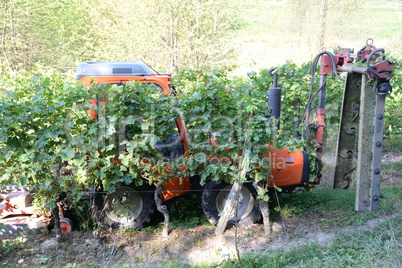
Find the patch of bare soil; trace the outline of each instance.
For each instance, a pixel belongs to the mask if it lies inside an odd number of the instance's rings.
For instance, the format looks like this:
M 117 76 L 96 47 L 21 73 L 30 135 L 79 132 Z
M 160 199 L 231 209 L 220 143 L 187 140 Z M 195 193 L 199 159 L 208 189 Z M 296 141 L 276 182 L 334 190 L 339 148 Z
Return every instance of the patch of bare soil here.
M 208 264 L 212 266 L 218 265 L 225 261 L 231 261 L 236 259 L 235 235 L 236 231 L 234 227 L 230 228 L 221 236 L 215 236 L 214 227 L 198 226 L 192 229 L 179 227 L 172 230 L 167 238 L 151 231 L 126 233 L 115 231 L 111 231 L 103 234 L 102 238 L 94 238 L 94 234 L 74 231 L 70 234 L 64 235 L 61 242 L 57 242 L 51 233 L 26 235 L 17 247 L 7 252 L 0 252 L 4 256 L 0 261 L 0 267 L 174 267 L 179 263 L 186 263 L 191 266 L 197 264 Z M 322 232 L 319 226 L 310 223 L 320 215 L 311 215 L 305 218 L 292 217 L 273 224 L 273 230 L 270 236 L 266 235 L 261 223 L 238 229 L 237 241 L 240 254 L 249 253 L 257 256 L 287 250 L 304 244 L 313 243 L 328 245 L 335 237 L 335 232 Z M 371 229 L 387 220 L 386 215 L 366 222 L 363 226 L 349 226 L 337 231 L 337 233 L 348 232 L 354 232 L 364 229 Z M 394 214 L 389 217 L 398 215 Z
M 313 243 L 328 245 L 335 237 L 335 232 L 324 232 L 319 223 L 323 215 L 315 213 L 308 213 L 302 218 L 295 216 L 273 223 L 271 235 L 267 235 L 263 228 L 263 224 L 255 224 L 237 230 L 233 227 L 229 228 L 222 236 L 215 236 L 213 226 L 199 226 L 192 228 L 179 227 L 171 229 L 168 237 L 164 237 L 160 234 L 152 231 L 129 231 L 123 232 L 107 229 L 93 233 L 75 231 L 64 236 L 60 242 L 56 241 L 52 233 L 47 232 L 32 234 L 14 240 L 13 247 L 7 245 L 0 248 L 0 267 L 144 267 L 177 267 L 178 263 L 186 263 L 190 265 L 201 264 L 218 265 L 222 262 L 236 260 L 236 248 L 235 237 L 237 237 L 237 243 L 240 254 L 251 253 L 257 256 L 290 249 L 304 244 Z M 402 209 L 397 209 L 390 215 L 381 215 L 359 226 L 347 226 L 336 231 L 337 233 L 356 232 L 362 230 L 369 230 L 381 224 L 390 217 L 394 217 L 402 214 Z M 9 239 L 0 239 L 0 243 L 6 243 Z

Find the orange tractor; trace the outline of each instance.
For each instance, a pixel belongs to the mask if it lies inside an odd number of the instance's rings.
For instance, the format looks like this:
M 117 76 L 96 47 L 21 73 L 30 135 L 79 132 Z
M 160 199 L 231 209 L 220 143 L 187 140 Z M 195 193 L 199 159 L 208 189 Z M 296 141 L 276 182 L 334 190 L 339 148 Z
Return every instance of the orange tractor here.
M 106 223 L 113 227 L 127 226 L 141 228 L 149 222 L 153 213 L 155 204 L 154 195 L 155 188 L 144 182 L 142 186 L 124 185 L 118 188 L 112 193 L 98 192 L 94 194 L 92 207 L 95 209 L 97 217 L 102 219 Z M 79 64 L 76 74 L 76 79 L 83 82 L 88 87 L 101 84 L 114 84 L 123 85 L 130 81 L 152 84 L 162 89 L 164 94 L 172 94 L 174 90 L 171 75 L 165 74 L 153 73 L 148 66 L 141 62 L 84 62 Z M 309 161 L 305 152 L 298 150 L 292 153 L 285 149 L 281 150 L 274 148 L 270 148 L 274 151 L 263 157 L 269 158 L 274 168 L 276 160 L 279 167 L 272 170 L 274 181 L 269 182 L 271 186 L 290 187 L 303 186 L 309 179 Z M 203 210 L 208 219 L 212 224 L 216 224 L 224 207 L 231 185 L 222 182 L 218 184 L 209 180 L 202 189 L 203 193 L 202 198 Z M 261 215 L 256 197 L 256 192 L 251 183 L 245 183 L 242 188 L 241 198 L 236 219 L 232 217 L 231 221 L 237 220 L 240 226 L 248 225 L 260 220 Z M 196 177 L 174 177 L 163 185 L 162 202 L 166 201 L 200 187 L 200 179 Z M 167 147 L 169 156 L 173 150 L 176 156 L 189 155 L 185 124 L 179 116 L 176 120 L 177 131 L 174 135 L 175 142 L 168 141 L 171 147 Z M 93 106 L 107 105 L 107 98 L 92 99 Z M 99 115 L 92 108 L 90 113 L 91 119 L 96 119 Z M 275 93 L 280 89 L 275 85 L 271 90 Z
M 355 54 L 352 49 L 339 49 L 336 54 L 325 51 L 318 54 L 313 61 L 309 94 L 304 122 L 307 141 L 314 140 L 317 144 L 318 180 L 321 176 L 320 170 L 324 141 L 326 81 L 329 74 L 340 79 L 338 72 L 346 72 L 337 148 L 338 154 L 334 178 L 334 188 L 340 188 L 344 184 L 349 185 L 351 173 L 353 169 L 353 157 L 348 157 L 357 153 L 355 147 L 357 136 L 352 134 L 357 131 L 348 131 L 358 128 L 357 124 L 359 120 L 361 130 L 368 129 L 363 135 L 372 135 L 372 125 L 376 126 L 375 137 L 364 145 L 359 136 L 359 147 L 367 152 L 359 152 L 357 169 L 367 169 L 365 163 L 370 162 L 373 177 L 372 180 L 374 192 L 366 197 L 372 199 L 374 209 L 378 206 L 379 184 L 383 121 L 383 113 L 385 97 L 392 89 L 390 82 L 392 75 L 391 71 L 397 64 L 386 59 L 383 49 L 378 49 L 372 45 L 373 41 L 369 39 L 364 47 Z M 99 192 L 95 194 L 94 207 L 104 220 L 113 227 L 126 226 L 141 228 L 150 221 L 157 195 L 154 195 L 156 188 L 144 182 L 143 186 L 126 185 L 122 186 L 112 193 Z M 174 93 L 171 76 L 152 72 L 148 66 L 140 62 L 82 62 L 77 69 L 76 78 L 89 87 L 94 83 L 99 84 L 111 83 L 123 85 L 131 80 L 152 84 L 161 88 L 166 95 Z M 281 150 L 270 146 L 270 153 L 261 156 L 270 159 L 272 176 L 267 178 L 267 185 L 281 187 L 284 192 L 290 192 L 297 187 L 303 187 L 308 183 L 310 174 L 310 163 L 306 152 L 297 149 L 292 153 L 286 148 Z M 199 177 L 175 177 L 163 186 L 162 196 L 158 203 L 158 211 L 161 203 L 200 187 L 202 191 L 202 205 L 205 215 L 212 224 L 217 223 L 224 208 L 230 190 L 232 186 L 223 182 L 219 184 L 211 180 L 201 187 Z M 242 188 L 237 215 L 232 217 L 229 221 L 237 221 L 240 227 L 260 220 L 261 216 L 255 190 L 251 183 L 245 183 Z M 170 141 L 165 144 L 175 144 L 167 147 L 169 156 L 172 152 L 177 156 L 189 156 L 185 124 L 179 116 L 176 120 L 177 132 L 173 134 L 175 142 Z M 271 117 L 280 120 L 281 90 L 278 86 L 278 75 L 271 72 L 273 79 L 273 86 L 268 89 L 268 106 Z M 357 120 L 354 107 L 360 107 L 360 113 L 366 113 L 368 108 L 373 116 Z M 320 78 L 319 89 L 314 90 L 314 80 L 317 66 L 320 65 Z M 318 98 L 314 119 L 309 122 L 313 99 Z M 375 107 L 369 107 L 363 102 L 376 101 Z M 108 104 L 93 100 L 95 106 Z M 97 114 L 91 110 L 91 117 L 96 119 Z M 368 124 L 367 120 L 375 120 Z M 367 79 L 373 80 L 372 85 Z

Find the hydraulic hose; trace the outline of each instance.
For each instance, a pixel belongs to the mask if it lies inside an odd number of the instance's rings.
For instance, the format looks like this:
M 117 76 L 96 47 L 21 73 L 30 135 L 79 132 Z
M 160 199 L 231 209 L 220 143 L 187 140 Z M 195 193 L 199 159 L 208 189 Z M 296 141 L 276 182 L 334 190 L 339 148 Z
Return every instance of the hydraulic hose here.
M 326 55 L 330 58 L 331 62 L 332 74 L 333 79 L 337 78 L 343 81 L 345 81 L 338 74 L 336 68 L 336 63 L 333 54 L 327 51 L 323 51 L 318 54 L 314 59 L 312 63 L 311 77 L 310 82 L 310 88 L 309 97 L 303 116 L 303 123 L 305 124 L 306 130 L 306 138 L 308 143 L 310 144 L 310 140 L 311 134 L 309 124 L 309 120 L 311 107 L 313 99 L 314 99 L 325 86 L 326 82 L 314 93 L 313 94 L 314 87 L 315 75 L 319 59 L 325 54 Z
M 379 84 L 380 82 L 380 78 L 376 72 L 370 64 L 370 59 L 376 54 L 380 52 L 383 53 L 386 51 L 383 49 L 376 49 L 372 51 L 367 58 L 367 71 L 373 78 L 374 76 L 375 81 L 373 85 L 373 89 L 376 94 L 379 95 L 386 95 L 390 93 L 389 91 L 385 92 L 380 92 L 378 89 Z

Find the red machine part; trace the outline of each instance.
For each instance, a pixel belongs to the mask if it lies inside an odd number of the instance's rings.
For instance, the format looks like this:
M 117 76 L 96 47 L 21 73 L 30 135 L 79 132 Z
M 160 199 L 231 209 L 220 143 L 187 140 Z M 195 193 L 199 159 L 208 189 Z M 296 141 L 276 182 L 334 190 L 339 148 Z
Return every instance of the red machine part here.
M 380 79 L 389 79 L 392 77 L 391 73 L 391 69 L 396 66 L 396 62 L 391 62 L 385 59 L 384 50 L 382 49 L 378 49 L 373 45 L 372 38 L 366 41 L 366 46 L 359 50 L 357 54 L 353 54 L 353 49 L 347 48 L 340 48 L 337 52 L 333 57 L 335 61 L 336 66 L 336 70 L 340 72 L 355 72 L 365 74 L 370 78 L 375 78 L 376 75 Z M 321 65 L 321 75 L 326 75 L 330 74 L 333 70 L 332 62 L 329 56 L 325 54 L 322 58 Z M 355 59 L 366 65 L 351 65 Z
M 66 234 L 71 232 L 73 227 L 72 221 L 68 218 L 63 218 L 61 219 L 60 220 L 60 226 L 62 234 Z
M 13 234 L 15 230 L 34 229 L 38 229 L 43 228 L 49 225 L 51 221 L 51 218 L 49 214 L 44 214 L 40 215 L 35 212 L 35 208 L 32 204 L 33 197 L 31 191 L 25 190 L 14 190 L 10 192 L 0 192 L 0 223 L 10 226 L 19 226 L 14 228 L 7 233 Z M 72 231 L 72 222 L 69 218 L 64 218 L 63 212 L 64 211 L 60 210 L 60 224 L 63 234 L 68 233 Z
M 269 186 L 278 186 L 280 187 L 298 185 L 308 182 L 309 178 L 309 163 L 307 160 L 307 156 L 304 152 L 297 149 L 293 152 L 289 152 L 288 148 L 278 149 L 270 145 L 269 148 L 270 152 L 261 157 L 265 157 L 270 164 L 272 175 L 268 180 Z
M 24 190 L 20 191 L 16 190 L 18 191 L 13 191 L 9 193 L 2 193 L 2 199 L 0 203 L 0 218 L 4 218 L 13 215 L 24 215 L 29 216 L 34 214 L 32 205 L 31 207 L 32 196 L 30 191 L 26 191 Z
M 39 229 L 45 228 L 50 223 L 50 219 L 49 215 L 39 215 L 34 212 L 34 208 L 32 205 L 32 192 L 25 190 L 14 190 L 10 192 L 6 191 L 0 193 L 0 223 L 5 225 L 0 230 L 0 236 L 13 236 L 21 232 L 24 232 L 28 230 Z
M 333 57 L 337 66 L 342 66 L 351 63 L 354 59 L 350 57 L 350 53 L 353 53 L 353 49 L 347 48 L 340 48 L 338 51 Z M 328 55 L 324 54 L 322 58 L 321 67 L 321 75 L 327 75 L 331 73 L 333 69 L 330 57 Z

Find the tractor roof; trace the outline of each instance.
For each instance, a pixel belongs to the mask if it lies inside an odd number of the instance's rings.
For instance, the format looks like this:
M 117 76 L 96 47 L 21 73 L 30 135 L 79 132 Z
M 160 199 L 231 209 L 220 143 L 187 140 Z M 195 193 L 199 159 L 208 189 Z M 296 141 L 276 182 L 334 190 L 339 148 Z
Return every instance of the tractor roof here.
M 77 80 L 83 77 L 88 76 L 147 76 L 152 75 L 151 71 L 144 63 L 135 61 L 91 61 L 89 62 L 81 62 L 78 66 L 76 73 L 76 78 Z

